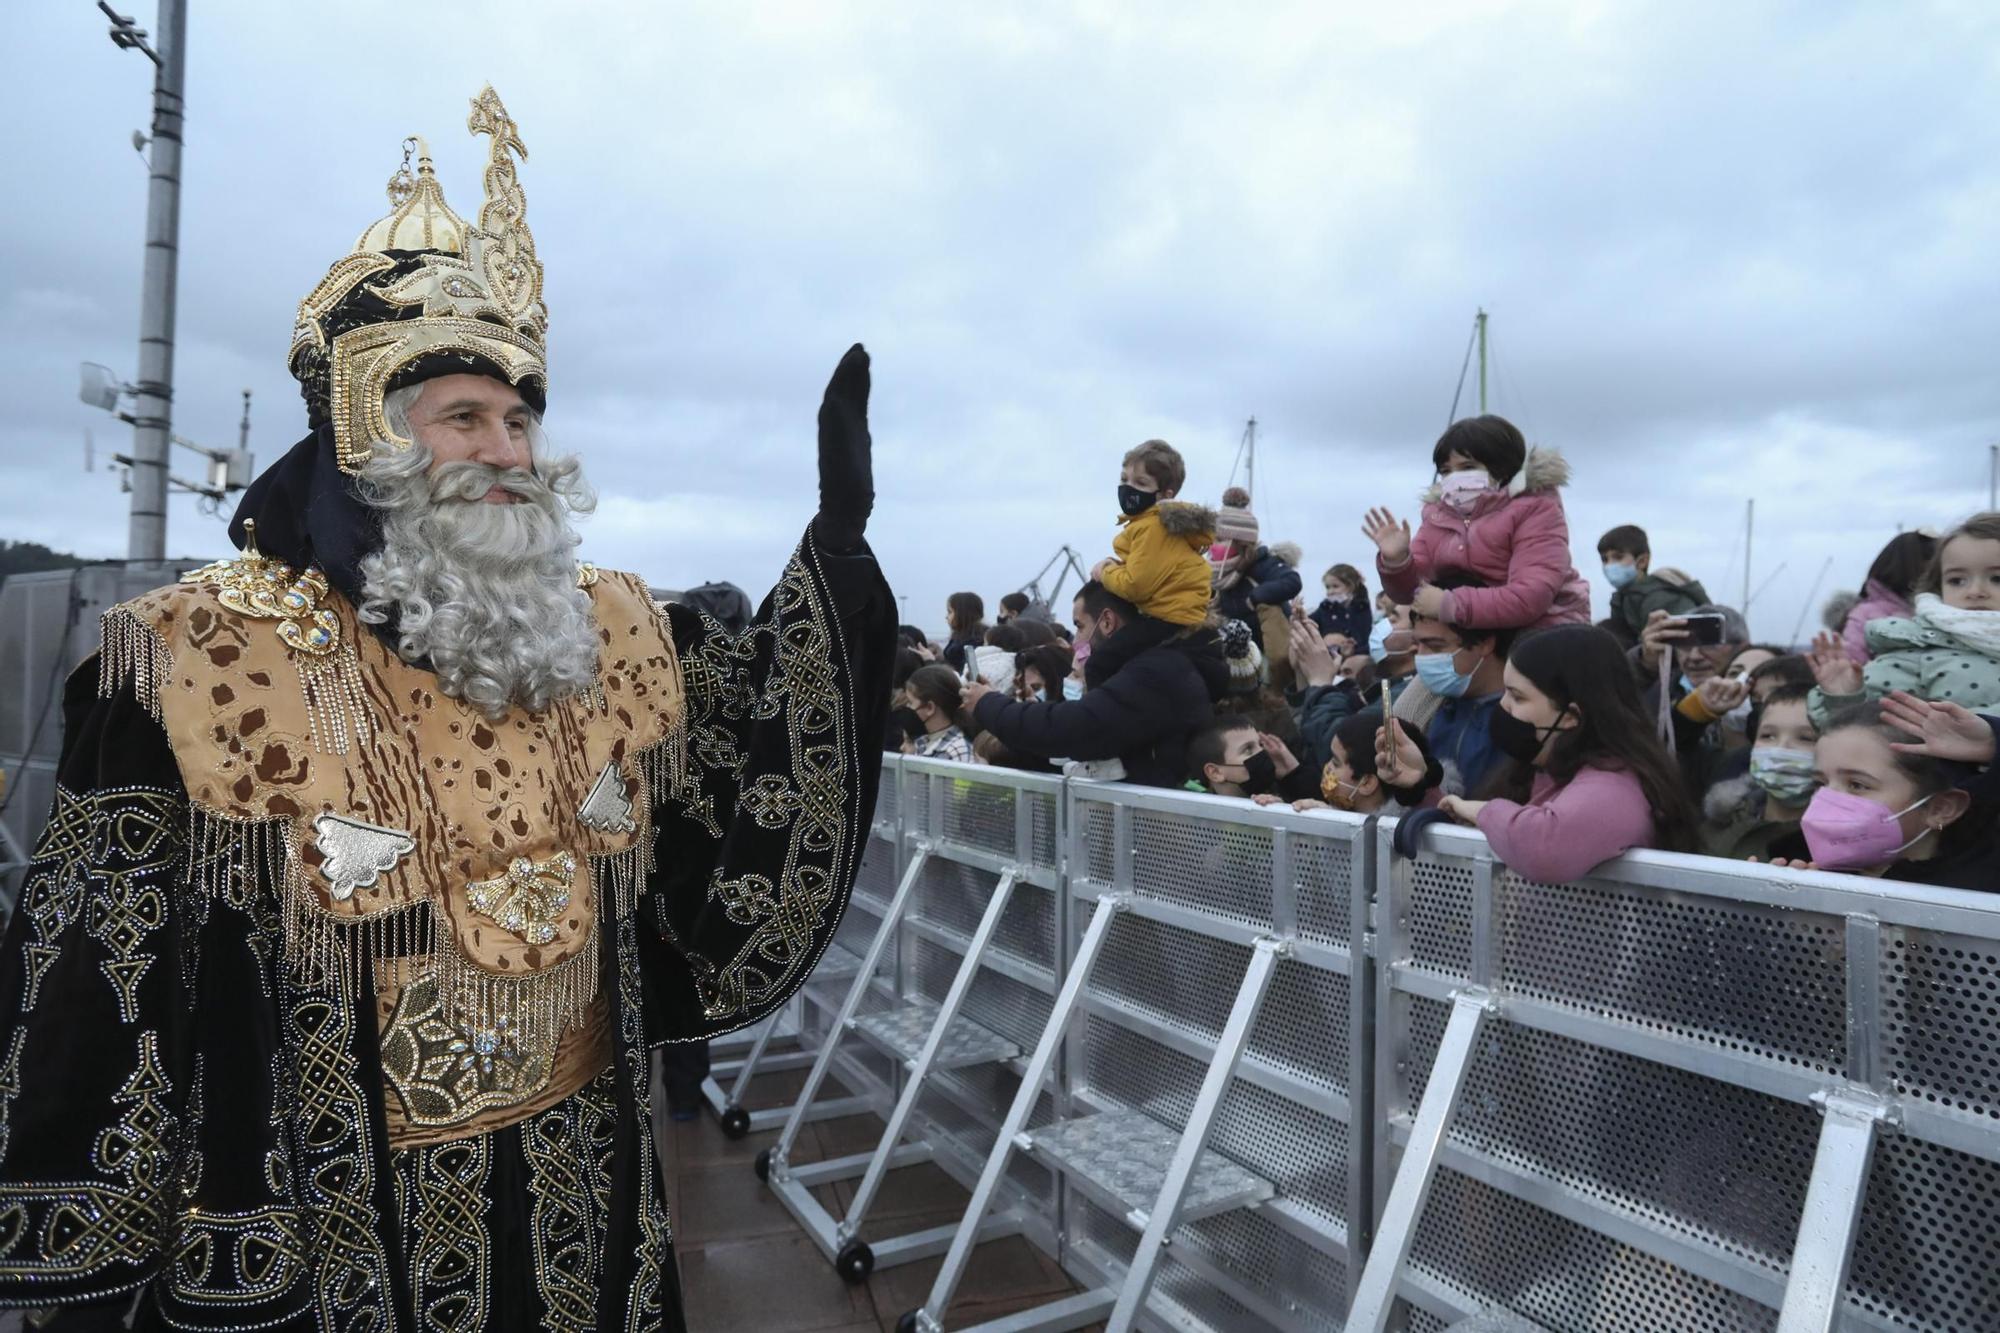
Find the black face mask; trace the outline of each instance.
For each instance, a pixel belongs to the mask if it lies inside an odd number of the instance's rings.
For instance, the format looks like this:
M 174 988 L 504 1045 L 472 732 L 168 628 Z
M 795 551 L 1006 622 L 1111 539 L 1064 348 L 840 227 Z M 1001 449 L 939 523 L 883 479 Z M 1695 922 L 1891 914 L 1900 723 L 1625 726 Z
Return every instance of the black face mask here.
M 1118 496 L 1121 512 L 1129 517 L 1136 517 L 1144 513 L 1156 503 L 1158 498 L 1156 493 L 1141 490 L 1128 484 L 1122 483 L 1118 487 Z
M 1269 793 L 1275 790 L 1279 781 L 1273 756 L 1266 750 L 1252 756 L 1241 765 L 1245 771 L 1245 777 L 1239 784 L 1249 796 Z
M 1557 724 L 1542 729 L 1507 712 L 1504 708 L 1495 706 L 1489 718 L 1489 734 L 1496 748 L 1505 755 L 1523 764 L 1533 765 L 1547 739 L 1559 729 L 1560 717 Z

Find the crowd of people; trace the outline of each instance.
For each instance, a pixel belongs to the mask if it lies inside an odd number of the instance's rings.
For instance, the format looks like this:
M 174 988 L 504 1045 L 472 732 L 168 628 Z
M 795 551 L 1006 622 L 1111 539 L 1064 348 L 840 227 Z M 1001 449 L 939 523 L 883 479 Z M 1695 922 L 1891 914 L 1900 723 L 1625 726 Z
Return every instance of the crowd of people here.
M 1358 566 L 1339 562 L 1324 570 L 1318 605 L 1306 606 L 1298 547 L 1264 541 L 1247 492 L 1230 487 L 1215 509 L 1184 497 L 1186 463 L 1165 441 L 1146 441 L 1121 461 L 1117 536 L 1069 607 L 1051 608 L 1011 592 L 990 624 L 978 593 L 952 595 L 945 643 L 903 626 L 886 745 L 907 754 L 1199 791 L 1294 809 L 1381 812 L 1475 825 L 1515 872 L 1552 883 L 1574 879 L 1627 850 L 1649 847 L 1979 890 L 2000 882 L 2000 513 L 1979 514 L 1948 533 L 1900 532 L 1876 556 L 1858 592 L 1829 604 L 1826 627 L 1808 646 L 1754 643 L 1740 610 L 1715 602 L 1696 576 L 1656 562 L 1643 527 L 1623 523 L 1598 539 L 1608 613 L 1594 620 L 1591 584 L 1574 566 L 1562 494 L 1570 469 L 1557 451 L 1530 447 L 1512 423 L 1491 414 L 1453 423 L 1431 452 L 1435 478 L 1414 524 L 1382 506 L 1366 512 L 1361 531 L 1375 549 L 1376 597 Z

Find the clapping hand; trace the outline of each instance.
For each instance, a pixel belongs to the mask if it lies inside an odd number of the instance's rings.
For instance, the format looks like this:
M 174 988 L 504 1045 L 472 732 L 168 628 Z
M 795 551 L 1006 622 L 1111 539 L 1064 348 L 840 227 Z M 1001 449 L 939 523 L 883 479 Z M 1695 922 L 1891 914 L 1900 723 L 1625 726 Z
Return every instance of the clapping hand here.
M 1365 517 L 1362 530 L 1364 535 L 1377 546 L 1384 563 L 1391 567 L 1399 567 L 1409 560 L 1411 549 L 1411 529 L 1407 520 L 1400 521 L 1386 508 L 1371 508 Z
M 1308 686 L 1332 685 L 1337 674 L 1336 663 L 1316 626 L 1302 616 L 1296 614 L 1288 621 L 1289 637 L 1288 655 L 1298 677 Z
M 1860 694 L 1864 688 L 1862 668 L 1848 656 L 1841 640 L 1830 631 L 1822 631 L 1814 640 L 1809 659 L 1817 684 L 1823 693 L 1830 696 L 1846 696 Z
M 1991 726 L 1980 716 L 1953 702 L 1924 700 L 1898 690 L 1882 699 L 1883 719 L 1918 739 L 1911 743 L 1891 743 L 1891 749 L 1904 753 L 1925 754 L 1941 759 L 1977 765 L 1992 764 L 1996 754 L 1996 740 Z

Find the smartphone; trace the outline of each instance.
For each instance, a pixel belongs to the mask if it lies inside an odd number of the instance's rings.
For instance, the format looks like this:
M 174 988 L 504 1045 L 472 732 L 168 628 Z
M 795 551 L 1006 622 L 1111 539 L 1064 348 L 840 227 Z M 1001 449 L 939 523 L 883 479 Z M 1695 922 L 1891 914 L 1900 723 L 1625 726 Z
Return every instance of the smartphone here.
M 1683 616 L 1681 620 L 1688 632 L 1687 643 L 1696 646 L 1716 646 L 1723 642 L 1724 617 L 1718 613 L 1694 613 Z

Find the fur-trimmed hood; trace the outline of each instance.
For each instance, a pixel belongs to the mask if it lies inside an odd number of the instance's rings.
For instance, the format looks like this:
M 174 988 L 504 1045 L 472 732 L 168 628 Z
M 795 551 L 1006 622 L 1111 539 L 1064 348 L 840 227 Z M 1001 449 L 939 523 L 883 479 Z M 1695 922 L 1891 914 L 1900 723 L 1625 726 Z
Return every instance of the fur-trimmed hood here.
M 1302 547 L 1293 541 L 1271 543 L 1268 547 L 1269 552 L 1296 570 L 1301 566 L 1303 554 Z
M 1765 802 L 1764 793 L 1748 775 L 1715 782 L 1703 797 L 1703 815 L 1708 822 L 1719 827 L 1727 827 L 1740 821 L 1761 816 Z
M 1214 533 L 1218 517 L 1214 509 L 1194 502 L 1175 500 L 1159 501 L 1152 509 L 1158 514 L 1162 528 L 1168 535 L 1189 536 Z
M 1510 497 L 1525 494 L 1555 491 L 1565 487 L 1571 479 L 1571 468 L 1558 449 L 1535 446 L 1529 449 L 1523 466 L 1505 488 L 1505 494 Z M 1427 504 L 1439 501 L 1442 496 L 1441 482 L 1435 482 L 1423 493 L 1422 502 Z

